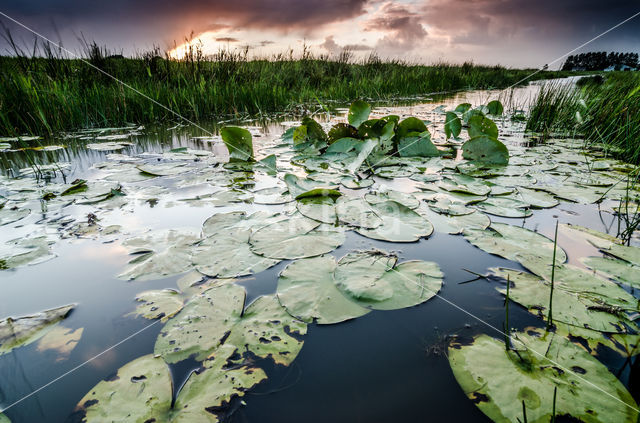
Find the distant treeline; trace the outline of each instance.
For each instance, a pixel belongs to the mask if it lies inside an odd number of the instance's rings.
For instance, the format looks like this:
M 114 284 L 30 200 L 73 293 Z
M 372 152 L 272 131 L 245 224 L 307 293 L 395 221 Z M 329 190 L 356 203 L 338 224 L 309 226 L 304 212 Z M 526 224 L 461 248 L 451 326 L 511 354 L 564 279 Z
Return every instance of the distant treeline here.
M 563 66 L 562 71 L 569 71 L 575 70 L 584 71 L 601 71 L 610 68 L 614 70 L 625 70 L 629 69 L 636 70 L 639 68 L 638 58 L 639 59 L 638 53 L 602 52 L 589 52 L 568 56 Z

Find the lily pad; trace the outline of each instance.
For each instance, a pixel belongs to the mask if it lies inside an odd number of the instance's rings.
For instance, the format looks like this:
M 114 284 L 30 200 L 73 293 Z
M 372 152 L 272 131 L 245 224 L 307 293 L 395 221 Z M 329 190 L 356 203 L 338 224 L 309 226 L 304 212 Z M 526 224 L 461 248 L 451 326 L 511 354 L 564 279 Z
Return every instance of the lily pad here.
M 345 234 L 341 230 L 318 228 L 320 223 L 302 216 L 298 216 L 285 221 L 275 223 L 262 228 L 251 235 L 250 239 L 251 249 L 255 254 L 274 259 L 293 259 L 316 256 L 328 253 L 344 243 L 345 239 Z
M 405 136 L 398 141 L 398 155 L 401 157 L 439 157 L 441 154 L 437 147 L 431 142 L 431 135 L 427 130 L 414 136 Z
M 170 289 L 157 290 L 147 291 L 140 293 L 136 296 L 136 301 L 140 303 L 136 308 L 134 313 L 139 316 L 149 319 L 157 319 L 161 318 L 163 322 L 172 317 L 182 309 L 183 305 L 183 299 L 177 291 Z
M 492 139 L 497 139 L 499 134 L 498 129 L 495 123 L 490 119 L 482 115 L 474 115 L 468 119 L 468 132 L 470 138 L 485 136 Z
M 340 259 L 334 274 L 336 285 L 348 298 L 352 298 L 355 301 L 366 306 L 373 302 L 379 302 L 390 299 L 393 295 L 393 287 L 386 281 L 380 280 L 385 272 L 394 267 L 398 259 L 397 256 L 380 251 L 374 250 L 372 251 L 366 251 L 349 253 Z
M 374 229 L 382 224 L 382 219 L 375 213 L 370 204 L 361 198 L 347 197 L 341 197 L 336 202 L 336 212 L 339 220 L 344 223 L 361 228 Z
M 297 202 L 297 208 L 301 215 L 323 223 L 334 224 L 337 220 L 337 216 L 335 208 L 335 201 L 333 198 L 324 196 L 315 196 L 317 197 L 304 198 Z
M 278 279 L 277 296 L 279 301 L 286 309 L 288 313 L 297 318 L 308 323 L 315 321 L 319 324 L 333 324 L 359 317 L 368 313 L 369 309 L 362 307 L 348 299 L 337 289 L 334 279 L 334 272 L 336 268 L 336 260 L 331 256 L 321 256 L 313 258 L 298 260 L 288 265 L 283 271 Z
M 635 288 L 640 288 L 640 267 L 625 261 L 603 257 L 588 257 L 580 260 L 588 267 L 599 273 L 603 274 L 611 278 L 620 283 L 629 285 Z
M 481 135 L 472 138 L 462 146 L 463 154 L 463 158 L 484 164 L 495 165 L 507 165 L 509 161 L 509 152 L 506 146 L 498 140 L 485 135 Z
M 9 241 L 0 247 L 0 270 L 11 269 L 21 266 L 38 264 L 47 261 L 56 257 L 51 251 L 51 245 L 55 244 L 49 237 L 45 236 L 30 238 L 21 238 Z
M 514 342 L 516 350 L 506 350 L 504 343 L 486 335 L 478 335 L 471 344 L 461 344 L 455 341 L 450 344 L 448 358 L 456 379 L 467 396 L 494 422 L 507 422 L 524 421 L 522 406 L 526 408 L 527 420 L 533 422 L 552 421 L 554 391 L 557 387 L 555 407 L 556 416 L 568 415 L 585 422 L 636 422 L 638 415 L 636 403 L 618 379 L 606 367 L 578 346 L 559 336 L 550 333 L 545 335 L 539 330 L 530 334 L 519 333 L 512 335 L 521 342 Z
M 31 344 L 42 337 L 56 324 L 67 317 L 76 305 L 65 306 L 43 311 L 39 313 L 14 319 L 10 317 L 0 321 L 0 356 L 9 352 L 15 348 Z
M 228 150 L 229 154 L 231 160 L 242 161 L 252 161 L 254 156 L 253 148 L 252 135 L 247 129 L 236 127 L 225 127 L 221 129 L 220 134 Z
M 414 211 L 404 205 L 394 201 L 384 201 L 386 202 L 376 204 L 373 208 L 377 216 L 381 218 L 383 224 L 373 229 L 357 228 L 356 231 L 360 234 L 369 238 L 392 242 L 415 242 L 421 238 L 428 237 L 433 231 L 433 227 L 430 222 Z
M 281 260 L 275 260 L 270 258 L 266 258 L 253 252 L 248 242 L 248 231 L 242 236 L 227 236 L 221 235 L 211 236 L 200 242 L 193 252 L 192 261 L 196 269 L 201 273 L 211 277 L 226 278 L 231 278 L 245 276 L 261 272 L 277 264 Z
M 436 231 L 455 235 L 460 234 L 466 229 L 476 229 L 483 230 L 489 227 L 491 223 L 490 218 L 479 212 L 475 212 L 460 216 L 449 216 L 434 212 L 427 207 L 416 210 L 424 216 L 427 220 L 431 222 Z
M 371 112 L 371 105 L 363 101 L 358 100 L 352 103 L 349 109 L 348 116 L 348 120 L 349 124 L 357 128 L 364 122 L 368 120 Z
M 533 213 L 528 209 L 529 204 L 511 198 L 491 197 L 486 200 L 475 204 L 474 205 L 476 208 L 488 214 L 511 218 L 524 218 L 532 215 Z
M 447 112 L 445 116 L 445 123 L 444 127 L 446 138 L 448 139 L 452 137 L 456 138 L 460 135 L 462 128 L 462 124 L 460 119 L 456 113 L 451 112 Z
M 147 164 L 136 166 L 139 171 L 146 175 L 157 176 L 172 176 L 180 174 L 186 171 L 185 167 L 185 163 L 160 163 L 158 164 Z
M 522 187 L 518 187 L 517 189 L 519 196 L 523 202 L 528 203 L 532 208 L 536 208 L 540 209 L 545 208 L 550 208 L 554 207 L 559 204 L 558 200 L 557 200 L 552 196 L 545 192 L 526 188 Z
M 5 207 L 0 208 L 0 227 L 20 220 L 28 216 L 31 212 L 31 210 L 27 208 L 10 208 L 5 206 Z

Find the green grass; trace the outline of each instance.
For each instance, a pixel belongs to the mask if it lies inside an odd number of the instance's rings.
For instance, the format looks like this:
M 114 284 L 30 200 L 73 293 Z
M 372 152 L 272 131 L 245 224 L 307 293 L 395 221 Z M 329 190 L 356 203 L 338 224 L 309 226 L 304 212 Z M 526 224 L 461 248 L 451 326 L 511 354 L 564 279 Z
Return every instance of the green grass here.
M 602 149 L 605 154 L 617 157 L 634 164 L 640 164 L 640 72 L 613 72 L 601 77 L 585 78 L 579 81 L 576 88 L 570 87 L 548 86 L 542 90 L 532 104 L 527 125 L 528 130 L 539 132 L 567 132 L 584 136 L 587 145 Z
M 191 51 L 184 59 L 176 60 L 160 56 L 158 50 L 141 54 L 135 58 L 109 57 L 108 52 L 90 43 L 86 49 L 86 60 L 179 114 L 193 121 L 242 114 L 254 115 L 298 110 L 300 104 L 351 100 L 360 98 L 373 99 L 386 99 L 462 89 L 504 88 L 531 74 L 532 70 L 518 70 L 495 66 L 455 65 L 443 63 L 427 66 L 395 61 L 383 61 L 374 55 L 356 63 L 347 54 L 333 60 L 304 53 L 301 57 L 277 55 L 265 60 L 249 60 L 245 54 L 222 51 L 208 58 L 199 51 Z M 39 45 L 34 56 L 16 47 L 14 56 L 0 57 L 0 135 L 10 136 L 31 134 L 43 135 L 81 128 L 115 126 L 127 123 L 145 123 L 178 119 L 169 112 L 79 60 L 63 58 L 64 54 L 46 45 Z M 539 79 L 567 75 L 559 72 L 540 72 L 533 77 Z

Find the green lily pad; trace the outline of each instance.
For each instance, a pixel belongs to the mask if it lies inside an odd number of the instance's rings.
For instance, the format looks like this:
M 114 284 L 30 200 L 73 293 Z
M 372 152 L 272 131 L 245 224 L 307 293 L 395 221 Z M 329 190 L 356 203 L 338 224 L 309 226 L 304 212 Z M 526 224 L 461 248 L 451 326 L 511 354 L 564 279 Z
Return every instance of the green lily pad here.
M 476 115 L 468 118 L 468 129 L 469 137 L 471 138 L 484 136 L 493 139 L 497 139 L 499 134 L 498 129 L 495 123 L 490 119 L 482 115 Z
M 242 235 L 230 236 L 219 235 L 211 236 L 200 242 L 194 250 L 191 258 L 193 265 L 199 272 L 210 277 L 227 278 L 239 277 L 259 273 L 277 264 L 280 260 L 266 258 L 253 252 L 248 242 L 248 237 L 250 232 L 242 232 Z
M 399 139 L 398 144 L 398 155 L 401 157 L 439 157 L 441 154 L 437 147 L 431 142 L 431 135 L 427 130 L 414 136 L 409 135 Z
M 191 259 L 194 244 L 201 240 L 197 234 L 189 231 L 167 230 L 147 233 L 141 236 L 125 240 L 122 244 L 131 253 L 137 256 L 129 262 L 127 268 L 117 277 L 126 280 L 136 280 L 140 281 L 158 279 L 186 272 L 192 268 Z
M 466 229 L 474 229 L 483 230 L 489 227 L 491 223 L 490 218 L 482 213 L 476 211 L 469 214 L 458 216 L 450 216 L 441 214 L 430 210 L 430 207 L 427 207 L 416 210 L 433 224 L 435 231 L 456 235 L 461 234 Z
M 492 115 L 494 115 L 498 116 L 503 114 L 504 110 L 504 108 L 502 104 L 499 100 L 493 100 L 487 104 L 488 113 Z
M 324 195 L 322 190 L 326 190 L 326 195 L 330 196 L 338 187 L 335 185 L 328 184 L 324 182 L 306 178 L 304 179 L 292 174 L 285 174 L 284 180 L 292 197 L 297 198 L 295 199 L 311 196 L 319 196 Z M 320 191 L 313 191 L 320 188 Z M 342 195 L 336 191 L 337 195 Z
M 368 120 L 372 109 L 370 104 L 360 100 L 359 100 L 352 103 L 349 109 L 348 116 L 348 120 L 349 124 L 356 128 L 357 128 L 364 122 Z
M 452 137 L 456 138 L 460 135 L 462 128 L 462 124 L 460 119 L 456 113 L 451 112 L 447 112 L 445 116 L 445 123 L 444 127 L 446 138 L 448 139 Z
M 421 134 L 428 131 L 427 127 L 423 121 L 415 117 L 408 117 L 398 123 L 396 131 L 396 137 L 400 140 L 414 133 Z
M 364 179 L 360 180 L 350 176 L 345 176 L 340 181 L 342 185 L 346 188 L 355 190 L 360 189 L 367 188 L 373 185 L 376 182 L 372 179 Z
M 21 266 L 38 264 L 47 261 L 56 257 L 51 251 L 51 246 L 55 243 L 49 237 L 45 236 L 30 238 L 21 238 L 9 241 L 0 247 L 0 270 L 12 269 Z
M 317 197 L 304 198 L 297 202 L 297 208 L 300 213 L 301 214 L 306 217 L 323 223 L 334 224 L 337 220 L 337 216 L 335 206 L 335 201 L 333 198 L 325 196 L 315 196 Z
M 183 300 L 177 291 L 170 289 L 157 290 L 147 291 L 140 293 L 136 296 L 136 301 L 142 303 L 137 305 L 134 314 L 149 319 L 157 319 L 161 318 L 163 322 L 172 317 L 182 309 L 183 305 Z
M 607 254 L 618 258 L 628 262 L 637 266 L 640 266 L 640 248 L 637 247 L 620 245 L 615 243 L 611 243 L 607 248 L 600 247 L 600 250 Z
M 554 242 L 545 236 L 521 227 L 494 222 L 487 230 L 469 229 L 464 231 L 464 236 L 467 241 L 479 248 L 491 254 L 498 255 L 509 260 L 519 261 L 526 257 L 535 258 L 544 263 L 552 263 L 553 259 Z M 565 251 L 558 246 L 556 253 L 556 263 L 560 264 L 565 262 L 567 258 Z
M 640 288 L 640 267 L 625 261 L 603 257 L 587 257 L 580 260 L 586 265 L 586 266 L 615 280 L 620 283 L 629 285 L 635 288 Z
M 361 198 L 349 197 L 341 197 L 336 202 L 336 212 L 339 220 L 346 224 L 362 228 L 370 229 L 374 229 L 382 224 L 382 219 L 375 213 L 370 204 Z
M 0 356 L 9 352 L 16 348 L 30 344 L 40 339 L 56 324 L 66 318 L 76 305 L 65 306 L 43 311 L 33 315 L 16 318 L 7 318 L 0 321 Z
M 385 252 L 374 250 L 370 251 L 355 252 L 347 254 L 338 261 L 338 265 L 334 273 L 336 285 L 340 291 L 350 298 L 357 302 L 366 306 L 371 302 L 379 302 L 390 299 L 393 295 L 393 287 L 386 281 L 382 281 L 381 278 L 385 272 L 394 267 L 398 259 L 397 256 L 389 254 Z
M 517 187 L 518 194 L 520 198 L 523 202 L 527 203 L 533 208 L 543 209 L 544 208 L 550 208 L 554 207 L 559 204 L 558 200 L 557 200 L 552 196 L 545 192 L 526 188 L 522 187 Z
M 404 205 L 394 201 L 386 201 L 372 206 L 376 214 L 382 221 L 381 225 L 373 229 L 357 228 L 356 232 L 366 237 L 374 239 L 392 242 L 414 242 L 422 238 L 427 237 L 432 234 L 433 230 L 432 224 L 419 214 Z
M 339 140 L 346 138 L 354 138 L 358 137 L 358 133 L 357 128 L 349 124 L 345 123 L 338 123 L 331 128 L 328 133 L 329 142 L 332 144 Z
M 306 331 L 306 324 L 298 321 L 288 314 L 273 295 L 261 297 L 244 310 L 246 292 L 243 287 L 232 284 L 225 284 L 207 290 L 195 297 L 184 306 L 183 310 L 167 322 L 157 339 L 154 352 L 163 356 L 168 363 L 174 363 L 192 356 L 199 361 L 204 360 L 222 344 L 233 345 L 242 353 L 247 351 L 264 358 L 269 357 L 278 364 L 290 364 L 297 355 L 303 343 L 290 334 L 303 335 Z
M 247 129 L 236 127 L 225 127 L 221 129 L 220 134 L 224 143 L 228 150 L 229 154 L 231 160 L 244 161 L 252 161 L 254 156 L 252 138 L 251 134 Z
M 559 287 L 554 289 L 552 319 L 573 326 L 611 333 L 628 333 L 627 326 L 634 328 L 635 324 L 617 310 L 605 307 L 599 302 L 588 296 L 575 292 L 568 291 Z M 508 276 L 511 282 L 510 299 L 520 304 L 533 314 L 545 320 L 548 318 L 551 285 L 543 279 L 528 273 L 507 269 L 491 269 L 493 274 L 506 280 Z M 502 294 L 506 294 L 506 288 L 498 289 Z
M 557 388 L 555 408 L 556 416 L 568 415 L 585 422 L 636 422 L 638 415 L 636 403 L 619 380 L 607 368 L 581 348 L 562 337 L 551 333 L 545 335 L 540 330 L 536 332 L 512 334 L 521 342 L 513 341 L 516 350 L 506 350 L 504 343 L 486 335 L 479 335 L 469 344 L 460 344 L 454 340 L 449 347 L 448 359 L 456 379 L 467 396 L 494 422 L 507 422 L 524 421 L 522 406 L 526 407 L 527 420 L 531 422 L 543 422 L 552 421 L 554 389 Z
M 157 176 L 172 176 L 184 173 L 185 171 L 185 163 L 161 163 L 157 164 L 147 164 L 136 166 L 139 171 L 146 175 Z
M 491 197 L 486 200 L 473 205 L 485 213 L 498 216 L 513 218 L 524 218 L 532 215 L 533 213 L 528 208 L 530 204 L 510 198 Z
M 509 152 L 506 146 L 495 138 L 484 135 L 480 135 L 472 138 L 462 146 L 463 154 L 463 158 L 484 164 L 495 165 L 507 165 L 509 161 Z
M 482 181 L 475 178 L 464 175 L 455 174 L 444 177 L 443 180 L 438 183 L 438 187 L 450 192 L 456 192 L 478 196 L 485 196 L 491 192 L 491 187 Z
M 84 413 L 84 422 L 125 421 L 148 422 L 152 421 L 173 422 L 216 422 L 221 421 L 216 413 L 229 403 L 232 398 L 244 396 L 244 392 L 266 378 L 264 370 L 244 364 L 229 363 L 231 357 L 235 352 L 235 347 L 221 349 L 212 359 L 206 361 L 201 371 L 192 373 L 178 395 L 175 404 L 172 408 L 173 391 L 170 370 L 161 358 L 148 355 L 139 358 L 121 367 L 116 377 L 99 383 L 93 388 L 79 402 L 77 408 Z M 227 368 L 229 364 L 234 366 Z
M 278 279 L 277 296 L 279 301 L 286 309 L 288 313 L 297 318 L 308 323 L 315 321 L 319 324 L 333 324 L 359 317 L 368 313 L 370 310 L 361 306 L 346 298 L 337 288 L 334 281 L 334 272 L 336 268 L 335 259 L 331 256 L 321 256 L 313 258 L 298 260 L 288 265 L 283 271 Z
M 461 103 L 455 108 L 455 112 L 462 113 L 464 113 L 471 109 L 472 105 L 469 103 Z
M 250 239 L 251 249 L 255 254 L 274 259 L 293 259 L 317 256 L 328 253 L 344 243 L 345 239 L 344 233 L 337 229 L 318 228 L 320 223 L 303 216 L 299 216 L 263 227 L 251 235 Z
M 419 208 L 420 202 L 416 197 L 411 194 L 401 192 L 389 189 L 385 187 L 381 187 L 379 190 L 367 193 L 364 197 L 367 202 L 372 205 L 376 205 L 384 203 L 388 201 L 393 201 L 401 204 L 411 209 Z

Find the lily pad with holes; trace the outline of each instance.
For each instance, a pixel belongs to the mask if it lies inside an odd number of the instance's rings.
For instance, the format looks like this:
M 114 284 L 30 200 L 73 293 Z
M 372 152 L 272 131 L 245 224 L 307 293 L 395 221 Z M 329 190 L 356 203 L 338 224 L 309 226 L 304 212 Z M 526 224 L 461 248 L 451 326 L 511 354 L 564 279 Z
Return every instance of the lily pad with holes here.
M 278 280 L 277 295 L 279 301 L 286 309 L 288 313 L 297 318 L 308 323 L 315 321 L 319 324 L 333 324 L 359 317 L 368 313 L 370 310 L 355 303 L 344 296 L 337 288 L 334 281 L 334 272 L 336 268 L 336 261 L 331 255 L 298 260 L 288 265 L 280 275 Z
M 83 413 L 85 422 L 123 421 L 202 422 L 218 422 L 222 417 L 217 414 L 227 406 L 233 397 L 242 397 L 247 390 L 266 378 L 265 372 L 244 362 L 231 362 L 231 358 L 236 352 L 234 347 L 220 349 L 215 356 L 204 362 L 202 371 L 192 373 L 178 395 L 172 407 L 173 393 L 172 380 L 169 368 L 159 356 L 147 355 L 128 363 L 119 369 L 116 377 L 99 383 L 86 394 L 78 404 L 77 409 Z
M 208 237 L 201 242 L 194 248 L 191 260 L 196 269 L 201 273 L 210 277 L 227 278 L 239 277 L 259 273 L 277 264 L 280 260 L 268 258 L 264 257 L 253 252 L 248 242 L 250 232 L 243 232 L 243 236 L 231 236 L 217 235 Z
M 183 306 L 183 299 L 177 291 L 170 289 L 164 289 L 162 290 L 153 290 L 140 293 L 136 296 L 136 300 L 139 304 L 137 305 L 135 310 L 132 314 L 148 319 L 161 319 L 165 321 L 179 312 Z
M 245 291 L 243 287 L 232 284 L 226 284 L 208 289 L 188 302 L 180 313 L 168 321 L 157 338 L 154 352 L 163 356 L 168 363 L 174 363 L 192 356 L 199 361 L 204 360 L 222 344 L 235 346 L 240 353 L 250 352 L 260 357 L 269 357 L 277 363 L 287 365 L 291 363 L 301 349 L 303 342 L 295 337 L 306 333 L 306 324 L 295 319 L 288 314 L 273 295 L 261 297 L 243 311 L 245 304 Z
M 16 318 L 10 317 L 0 321 L 0 356 L 9 352 L 16 348 L 30 344 L 40 339 L 59 322 L 66 318 L 76 305 L 65 306 L 43 311 L 37 314 Z
M 463 154 L 463 158 L 482 164 L 493 165 L 507 165 L 509 161 L 509 152 L 506 146 L 498 140 L 485 135 L 481 135 L 472 138 L 462 146 Z
M 374 212 L 382 219 L 382 224 L 374 229 L 358 228 L 355 230 L 360 234 L 369 238 L 391 242 L 414 242 L 422 238 L 427 237 L 432 234 L 433 230 L 431 223 L 419 214 L 404 205 L 394 201 L 386 201 L 373 206 Z
M 523 402 L 529 422 L 546 422 L 552 420 L 554 389 L 557 388 L 555 410 L 557 416 L 569 416 L 587 422 L 634 422 L 638 419 L 637 405 L 620 381 L 601 363 L 582 348 L 557 335 L 539 330 L 526 333 L 514 333 L 512 343 L 516 350 L 506 350 L 503 342 L 486 335 L 479 335 L 470 343 L 462 343 L 456 340 L 450 343 L 448 358 L 455 377 L 465 394 L 494 422 L 508 422 L 523 421 Z

